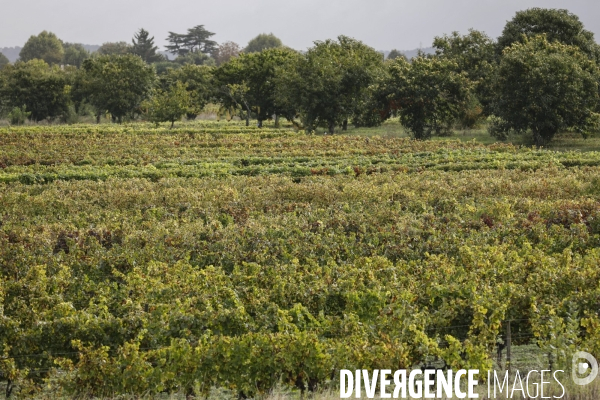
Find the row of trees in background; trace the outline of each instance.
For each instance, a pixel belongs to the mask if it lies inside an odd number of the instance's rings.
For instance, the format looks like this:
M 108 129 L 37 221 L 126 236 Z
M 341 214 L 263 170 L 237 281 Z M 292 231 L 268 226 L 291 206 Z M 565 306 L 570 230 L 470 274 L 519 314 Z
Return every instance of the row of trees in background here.
M 140 56 L 146 63 L 155 64 L 158 70 L 165 70 L 169 65 L 167 55 L 175 56 L 175 62 L 180 65 L 191 63 L 199 65 L 219 65 L 243 52 L 251 53 L 261 51 L 268 48 L 283 47 L 282 41 L 272 34 L 261 34 L 251 40 L 245 48 L 241 48 L 238 44 L 230 41 L 219 44 L 210 38 L 215 34 L 205 29 L 202 24 L 189 29 L 185 34 L 170 32 L 167 40 L 169 44 L 165 46 L 166 52 L 160 52 L 149 32 L 142 28 L 135 33 L 130 43 L 124 42 L 108 42 L 99 47 L 97 51 L 93 52 L 88 51 L 82 44 L 64 42 L 51 32 L 44 31 L 37 35 L 31 36 L 19 53 L 19 60 L 24 62 L 34 59 L 40 59 L 51 65 L 75 66 L 79 68 L 85 59 L 91 58 L 102 55 L 119 55 L 132 54 Z M 9 63 L 9 59 L 0 53 L 0 69 Z
M 35 42 L 22 48 L 22 62 L 4 67 L 0 74 L 0 96 L 4 109 L 22 118 L 26 115 L 33 120 L 63 118 L 90 109 L 98 119 L 108 111 L 116 121 L 142 116 L 154 122 L 176 122 L 184 115 L 194 119 L 208 102 L 219 103 L 223 114 L 257 119 L 260 126 L 265 119 L 284 117 L 308 132 L 323 127 L 333 134 L 336 127 L 346 130 L 349 123 L 357 126 L 375 126 L 392 117 L 397 117 L 416 139 L 426 139 L 434 135 L 446 135 L 454 126 L 471 127 L 488 118 L 490 133 L 502 140 L 515 133 L 532 132 L 536 145 L 545 145 L 559 130 L 572 129 L 586 135 L 597 131 L 600 124 L 600 47 L 576 16 L 567 11 L 535 8 L 516 13 L 496 42 L 480 31 L 471 30 L 466 36 L 455 33 L 434 39 L 435 56 L 422 55 L 410 61 L 393 51 L 385 61 L 380 53 L 358 41 L 347 37 L 318 42 L 304 54 L 285 47 L 271 35 L 259 35 L 242 53 L 234 43 L 218 44 L 210 39 L 213 34 L 200 25 L 183 34 L 170 33 L 168 50 L 179 55 L 174 63 L 161 60 L 153 40 L 145 30 L 139 30 L 130 46 L 104 45 L 97 56 L 82 60 L 80 68 L 56 66 L 60 51 L 53 49 L 40 60 L 28 54 L 41 54 Z M 59 40 L 44 32 L 37 37 L 41 40 Z

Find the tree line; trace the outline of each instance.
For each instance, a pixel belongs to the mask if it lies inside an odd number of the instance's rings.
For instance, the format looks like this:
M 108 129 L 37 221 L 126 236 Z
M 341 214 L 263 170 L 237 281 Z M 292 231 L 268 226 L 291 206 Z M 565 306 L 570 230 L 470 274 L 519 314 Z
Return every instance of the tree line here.
M 260 127 L 264 120 L 286 118 L 307 132 L 322 127 L 332 134 L 337 127 L 345 131 L 350 123 L 356 126 L 376 126 L 390 118 L 397 118 L 415 139 L 427 139 L 434 135 L 448 135 L 454 127 L 473 127 L 486 120 L 490 134 L 502 140 L 514 134 L 531 133 L 537 145 L 546 145 L 560 130 L 572 130 L 587 136 L 598 131 L 600 124 L 600 48 L 591 32 L 586 30 L 577 16 L 565 10 L 534 8 L 518 12 L 506 25 L 500 37 L 494 40 L 481 31 L 471 30 L 464 36 L 456 32 L 434 38 L 434 55 L 422 54 L 410 61 L 394 50 L 385 61 L 381 53 L 357 40 L 342 35 L 334 40 L 318 41 L 304 53 L 285 47 L 274 35 L 259 35 L 243 51 L 234 43 L 217 44 L 201 24 L 182 34 L 169 32 L 167 49 L 178 57 L 172 62 L 160 54 L 148 32 L 141 29 L 129 44 L 105 44 L 93 57 L 82 57 L 81 63 L 63 64 L 69 47 L 65 45 L 60 58 L 60 41 L 51 33 L 43 32 L 23 46 L 20 62 L 2 67 L 0 71 L 0 106 L 14 124 L 28 118 L 33 121 L 60 119 L 66 122 L 85 111 L 99 119 L 108 112 L 117 123 L 129 119 L 143 118 L 157 123 L 169 121 L 172 125 L 183 117 L 194 119 L 209 102 L 219 104 L 225 116 L 238 115 L 247 120 L 256 119 Z M 39 44 L 45 41 L 55 42 L 53 46 Z

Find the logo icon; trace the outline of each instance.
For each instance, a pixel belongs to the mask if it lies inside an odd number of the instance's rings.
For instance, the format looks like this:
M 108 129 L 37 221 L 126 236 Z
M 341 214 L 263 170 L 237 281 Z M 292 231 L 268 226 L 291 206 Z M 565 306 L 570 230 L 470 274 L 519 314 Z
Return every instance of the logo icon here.
M 579 352 L 574 353 L 572 360 L 572 377 L 575 384 L 582 386 L 587 385 L 592 382 L 597 376 L 599 371 L 598 364 L 597 360 L 590 354 L 586 352 L 579 351 Z M 591 371 L 586 377 L 582 378 L 579 376 L 586 374 L 590 368 L 591 366 Z M 587 360 L 584 362 L 581 360 Z

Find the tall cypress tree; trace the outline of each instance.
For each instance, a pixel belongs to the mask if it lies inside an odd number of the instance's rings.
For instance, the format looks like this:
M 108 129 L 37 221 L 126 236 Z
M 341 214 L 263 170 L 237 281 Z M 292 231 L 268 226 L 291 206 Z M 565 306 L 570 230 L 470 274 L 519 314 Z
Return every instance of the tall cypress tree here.
M 139 32 L 135 34 L 132 40 L 132 48 L 131 52 L 136 55 L 139 55 L 145 62 L 150 63 L 156 62 L 164 60 L 164 57 L 160 54 L 156 53 L 158 47 L 154 45 L 154 37 L 149 37 L 149 32 L 142 28 Z

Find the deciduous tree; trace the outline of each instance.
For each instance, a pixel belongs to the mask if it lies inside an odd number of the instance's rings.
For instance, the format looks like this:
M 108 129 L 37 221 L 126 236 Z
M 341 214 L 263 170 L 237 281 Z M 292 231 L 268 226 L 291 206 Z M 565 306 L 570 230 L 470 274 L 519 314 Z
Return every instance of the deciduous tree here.
M 506 24 L 501 35 L 497 41 L 497 50 L 500 55 L 502 50 L 510 46 L 516 42 L 524 42 L 526 38 L 530 38 L 537 35 L 545 34 L 549 42 L 557 41 L 564 44 L 576 46 L 584 53 L 598 62 L 600 62 L 600 47 L 596 44 L 593 33 L 585 29 L 583 24 L 576 15 L 564 9 L 531 8 L 526 10 L 517 12 L 514 18 Z
M 183 84 L 189 95 L 189 104 L 186 111 L 186 115 L 188 119 L 195 119 L 197 115 L 201 113 L 214 94 L 212 67 L 187 64 L 180 68 L 174 69 L 169 69 L 166 74 L 160 76 L 160 86 L 163 91 L 168 91 L 179 83 Z
M 456 63 L 458 73 L 464 72 L 473 83 L 475 94 L 474 102 L 470 102 L 460 118 L 463 126 L 472 127 L 480 118 L 491 114 L 491 102 L 494 96 L 492 89 L 492 84 L 498 61 L 498 57 L 495 51 L 495 42 L 484 33 L 470 28 L 468 35 L 461 35 L 457 32 L 435 38 L 433 44 L 437 57 L 450 60 Z
M 121 41 L 119 42 L 109 42 L 103 43 L 101 47 L 96 51 L 100 55 L 120 55 L 131 54 L 132 46 L 126 42 Z
M 156 89 L 149 100 L 142 102 L 142 108 L 147 115 L 149 120 L 157 124 L 161 122 L 171 122 L 171 128 L 173 128 L 175 122 L 181 120 L 182 116 L 188 112 L 190 107 L 191 101 L 190 93 L 186 89 L 186 85 L 179 81 L 165 90 Z
M 105 55 L 86 60 L 78 73 L 74 88 L 76 100 L 81 101 L 85 100 L 95 108 L 98 121 L 101 114 L 108 111 L 120 122 L 125 116 L 134 114 L 143 100 L 147 98 L 153 86 L 156 76 L 153 68 L 145 63 L 138 55 Z
M 30 37 L 21 50 L 19 56 L 21 61 L 26 62 L 35 59 L 43 60 L 48 64 L 53 65 L 60 64 L 63 58 L 64 50 L 62 43 L 54 33 L 44 31 L 36 36 L 34 35 Z
M 562 129 L 572 128 L 585 134 L 597 128 L 599 115 L 595 112 L 598 106 L 599 96 L 600 68 L 578 46 L 566 45 L 557 41 L 551 42 L 544 35 L 527 39 L 523 42 L 515 42 L 505 50 L 499 67 L 496 85 L 497 96 L 494 105 L 495 114 L 502 119 L 495 126 L 495 131 L 500 133 L 512 130 L 519 132 L 532 131 L 535 144 L 541 146 L 546 144 Z
M 215 59 L 217 66 L 219 66 L 227 62 L 231 59 L 238 56 L 240 54 L 241 50 L 240 46 L 237 43 L 230 41 L 223 43 L 219 45 L 217 49 L 213 54 L 213 58 Z
M 329 132 L 333 133 L 336 126 L 345 127 L 349 119 L 364 111 L 361 107 L 369 86 L 373 83 L 383 67 L 383 60 L 380 53 L 358 41 L 341 35 L 337 41 L 333 40 L 318 42 L 304 55 L 291 60 L 281 70 L 277 77 L 277 101 L 280 106 L 294 107 L 301 117 L 305 127 L 309 131 L 314 130 L 316 126 L 326 126 Z
M 427 139 L 436 134 L 444 134 L 460 114 L 470 98 L 471 83 L 465 73 L 456 72 L 457 66 L 454 61 L 432 57 L 418 56 L 410 63 L 402 59 L 397 59 L 389 66 L 389 76 L 384 87 L 387 92 L 387 99 L 397 108 L 401 122 L 410 132 L 415 139 Z
M 40 121 L 46 119 L 52 120 L 65 115 L 68 110 L 70 88 L 67 73 L 56 66 L 49 66 L 44 60 L 34 59 L 27 62 L 18 62 L 13 65 L 9 65 L 2 69 L 0 83 L 0 97 L 5 105 L 9 109 L 16 107 L 25 109 L 30 113 L 29 118 L 34 121 Z
M 281 47 L 283 46 L 282 41 L 273 34 L 271 33 L 267 34 L 263 33 L 250 40 L 248 44 L 244 50 L 244 52 L 248 53 L 259 52 L 265 50 L 265 49 Z
M 83 61 L 90 57 L 90 53 L 84 48 L 82 44 L 76 43 L 64 43 L 63 46 L 65 50 L 62 62 L 65 65 L 70 65 L 74 66 L 78 68 L 82 65 Z
M 387 57 L 387 60 L 393 60 L 397 58 L 402 58 L 406 59 L 406 57 L 403 53 L 396 49 L 392 49 L 394 50 L 391 50 Z
M 276 87 L 275 76 L 277 68 L 284 66 L 287 62 L 295 59 L 296 53 L 292 50 L 281 48 L 273 48 L 258 53 L 242 54 L 219 67 L 215 72 L 216 85 L 220 90 L 222 103 L 230 106 L 234 103 L 243 104 L 247 103 L 258 119 L 258 125 L 262 127 L 262 122 L 275 114 L 279 114 L 283 111 L 278 108 L 275 99 L 275 93 Z M 231 93 L 236 93 L 239 97 L 243 93 L 244 98 L 233 98 Z M 231 92 L 232 85 L 237 85 L 238 90 Z M 245 91 L 240 91 L 239 87 L 244 87 Z
M 0 53 L 0 70 L 7 65 L 11 63 L 10 62 L 9 60 L 4 54 Z

